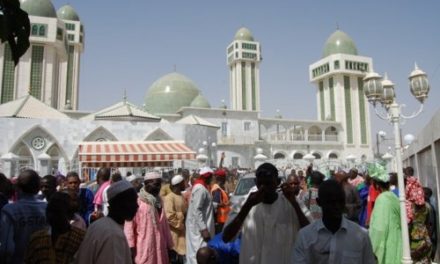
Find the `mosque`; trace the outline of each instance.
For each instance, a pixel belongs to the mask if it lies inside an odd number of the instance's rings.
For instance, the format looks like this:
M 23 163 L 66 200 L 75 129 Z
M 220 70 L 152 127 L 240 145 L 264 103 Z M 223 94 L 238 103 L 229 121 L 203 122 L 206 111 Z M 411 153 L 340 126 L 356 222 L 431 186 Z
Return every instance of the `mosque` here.
M 34 168 L 42 174 L 58 171 L 76 170 L 106 165 L 114 167 L 142 167 L 161 166 L 194 168 L 204 162 L 216 166 L 221 153 L 225 152 L 224 166 L 235 168 L 254 168 L 258 162 L 267 161 L 275 163 L 280 167 L 303 167 L 312 160 L 317 167 L 337 166 L 348 162 L 357 163 L 373 158 L 368 104 L 363 91 L 362 78 L 373 66 L 371 58 L 359 55 L 355 43 L 346 33 L 336 30 L 325 42 L 322 57 L 309 66 L 309 79 L 316 86 L 317 120 L 296 120 L 286 119 L 279 115 L 274 118 L 260 117 L 260 88 L 260 66 L 262 59 L 260 44 L 247 28 L 240 28 L 226 49 L 226 63 L 229 74 L 229 108 L 225 105 L 214 109 L 203 95 L 202 90 L 188 77 L 176 72 L 169 73 L 155 81 L 148 89 L 142 107 L 127 101 L 125 96 L 120 101 L 93 112 L 85 112 L 78 109 L 80 60 L 85 47 L 85 28 L 73 7 L 67 4 L 56 10 L 50 0 L 20 0 L 22 9 L 28 12 L 31 24 L 30 47 L 15 68 L 8 44 L 0 44 L 0 157 L 0 170 L 12 177 L 25 168 Z

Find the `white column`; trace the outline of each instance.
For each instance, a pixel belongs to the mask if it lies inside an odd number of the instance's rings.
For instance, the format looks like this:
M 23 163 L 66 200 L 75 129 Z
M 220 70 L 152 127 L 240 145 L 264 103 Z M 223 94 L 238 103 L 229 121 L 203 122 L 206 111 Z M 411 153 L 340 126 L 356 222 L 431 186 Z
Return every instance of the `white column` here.
M 243 76 L 241 75 L 242 67 L 241 62 L 235 62 L 236 80 L 235 79 L 236 87 L 235 85 L 237 94 L 236 100 L 237 108 L 234 110 L 243 110 L 244 108 L 243 104 L 242 103 L 242 78 Z
M 38 156 L 38 171 L 40 176 L 42 176 L 47 175 L 51 173 L 49 164 L 50 156 L 45 153 L 44 153 Z
M 259 111 L 260 111 L 260 86 L 259 69 L 259 62 L 255 62 L 255 84 L 256 90 L 255 88 L 256 94 L 256 110 Z
M 14 176 L 15 176 L 15 167 L 18 156 L 10 152 L 1 156 L 2 168 L 4 174 L 5 172 L 6 177 L 10 179 Z
M 247 98 L 246 103 L 246 110 L 252 110 L 253 97 L 252 94 L 252 70 L 251 63 L 247 62 L 245 63 L 246 67 L 245 69 L 246 75 L 246 88 L 245 86 L 246 94 L 247 94 L 246 97 Z
M 235 90 L 234 92 L 233 73 L 234 75 L 233 69 L 233 65 L 229 65 L 229 89 L 230 95 L 229 93 L 230 101 L 229 100 L 231 109 L 235 109 L 234 94 Z

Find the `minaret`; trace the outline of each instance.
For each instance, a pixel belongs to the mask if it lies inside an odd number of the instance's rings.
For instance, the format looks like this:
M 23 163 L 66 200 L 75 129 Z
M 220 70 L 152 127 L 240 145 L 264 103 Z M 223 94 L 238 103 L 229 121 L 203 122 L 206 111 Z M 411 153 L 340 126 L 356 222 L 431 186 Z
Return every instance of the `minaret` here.
M 260 43 L 255 41 L 250 31 L 246 28 L 242 27 L 237 32 L 232 43 L 227 48 L 227 63 L 229 67 L 230 81 L 230 102 L 232 110 L 237 110 L 260 111 L 260 92 L 259 69 L 259 65 L 262 59 Z
M 20 7 L 28 13 L 30 21 L 30 47 L 21 58 L 17 66 L 14 65 L 10 48 L 7 42 L 0 45 L 0 104 L 8 102 L 29 94 L 48 105 L 60 110 L 69 109 L 78 110 L 78 94 L 80 66 L 80 56 L 84 47 L 84 30 L 78 15 L 72 7 L 68 5 L 61 7 L 57 12 L 50 0 L 20 0 Z
M 356 46 L 352 39 L 345 33 L 338 29 L 328 38 L 324 46 L 323 54 L 321 59 L 309 66 L 309 73 L 310 81 L 317 86 L 317 107 L 318 119 L 322 121 L 333 121 L 340 122 L 342 126 L 342 131 L 338 132 L 340 136 L 339 140 L 345 143 L 346 152 L 357 156 L 358 160 L 363 154 L 370 158 L 372 154 L 370 142 L 371 132 L 368 103 L 363 90 L 363 77 L 373 66 L 371 58 L 358 55 Z
M 77 13 L 71 5 L 64 5 L 57 11 L 57 15 L 64 23 L 66 31 L 66 39 L 67 59 L 61 63 L 60 68 L 61 76 L 63 76 L 61 83 L 59 109 L 69 109 L 77 110 L 79 101 L 79 85 L 80 63 L 80 56 L 84 49 L 84 27 Z

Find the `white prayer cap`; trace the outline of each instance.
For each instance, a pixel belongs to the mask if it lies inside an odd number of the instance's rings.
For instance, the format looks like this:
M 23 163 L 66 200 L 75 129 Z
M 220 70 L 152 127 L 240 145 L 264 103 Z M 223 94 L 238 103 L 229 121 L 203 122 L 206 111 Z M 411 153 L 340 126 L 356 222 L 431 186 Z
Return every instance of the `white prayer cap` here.
M 151 172 L 149 172 L 145 174 L 144 179 L 145 180 L 149 180 L 158 179 L 162 178 L 160 173 L 155 171 Z
M 132 184 L 125 180 L 122 180 L 111 184 L 109 188 L 107 190 L 107 196 L 109 201 L 120 193 L 133 188 Z
M 184 179 L 181 175 L 175 175 L 171 180 L 171 185 L 176 185 L 181 183 Z
M 135 175 L 131 175 L 127 177 L 126 176 L 126 180 L 129 182 L 131 182 L 137 179 L 137 176 Z
M 207 167 L 202 167 L 199 172 L 199 175 L 202 176 L 207 176 L 209 174 L 214 174 L 213 170 L 211 168 Z

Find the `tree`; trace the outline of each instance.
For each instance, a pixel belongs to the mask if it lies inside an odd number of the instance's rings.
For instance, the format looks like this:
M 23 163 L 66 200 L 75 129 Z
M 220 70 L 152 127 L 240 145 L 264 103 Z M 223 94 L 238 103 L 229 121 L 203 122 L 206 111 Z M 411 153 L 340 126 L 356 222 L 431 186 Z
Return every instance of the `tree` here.
M 19 0 L 0 0 L 0 10 L 3 14 L 0 14 L 0 37 L 1 43 L 8 41 L 11 49 L 12 55 L 15 65 L 17 65 L 21 56 L 26 52 L 30 45 L 29 39 L 30 33 L 30 21 L 27 13 L 20 8 L 20 4 Z

